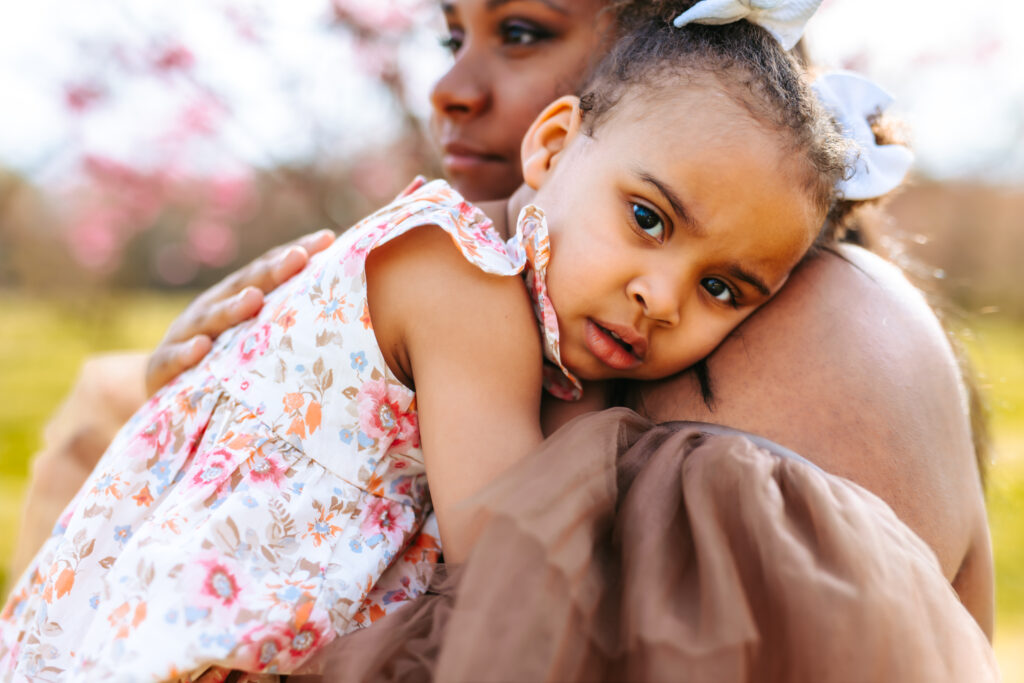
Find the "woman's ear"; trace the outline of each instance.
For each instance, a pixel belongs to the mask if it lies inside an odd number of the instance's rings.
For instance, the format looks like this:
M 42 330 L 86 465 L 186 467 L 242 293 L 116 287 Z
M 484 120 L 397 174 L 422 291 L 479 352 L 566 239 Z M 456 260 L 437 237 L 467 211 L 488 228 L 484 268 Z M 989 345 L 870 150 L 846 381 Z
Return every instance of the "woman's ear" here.
M 541 112 L 531 125 L 524 137 L 521 148 L 522 170 L 525 183 L 535 190 L 541 186 L 549 173 L 554 168 L 561 153 L 580 131 L 581 121 L 581 111 L 579 107 L 579 98 L 574 96 L 563 96 L 550 104 Z

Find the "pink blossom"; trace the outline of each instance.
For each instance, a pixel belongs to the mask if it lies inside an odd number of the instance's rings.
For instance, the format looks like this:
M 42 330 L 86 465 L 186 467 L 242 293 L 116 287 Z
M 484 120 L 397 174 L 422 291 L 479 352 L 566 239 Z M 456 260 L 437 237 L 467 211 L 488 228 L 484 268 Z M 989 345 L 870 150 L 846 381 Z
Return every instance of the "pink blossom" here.
M 230 262 L 237 254 L 237 238 L 233 230 L 222 222 L 202 217 L 191 222 L 187 229 L 187 236 L 190 254 L 199 262 L 215 267 L 224 265 Z

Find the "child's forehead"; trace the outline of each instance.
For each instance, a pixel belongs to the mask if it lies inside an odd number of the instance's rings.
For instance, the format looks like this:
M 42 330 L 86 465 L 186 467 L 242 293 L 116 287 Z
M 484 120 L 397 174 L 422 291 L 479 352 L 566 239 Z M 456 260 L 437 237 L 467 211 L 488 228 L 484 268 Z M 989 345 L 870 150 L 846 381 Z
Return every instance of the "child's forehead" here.
M 640 124 L 650 127 L 653 123 L 662 126 L 662 138 L 667 140 L 679 133 L 690 135 L 697 133 L 711 134 L 722 143 L 742 133 L 760 135 L 767 132 L 764 125 L 756 119 L 735 93 L 718 78 L 710 74 L 695 73 L 684 78 L 678 78 L 661 82 L 630 84 L 622 90 L 618 100 L 598 127 L 612 126 L 624 129 Z M 781 139 L 782 135 L 780 131 L 771 136 Z

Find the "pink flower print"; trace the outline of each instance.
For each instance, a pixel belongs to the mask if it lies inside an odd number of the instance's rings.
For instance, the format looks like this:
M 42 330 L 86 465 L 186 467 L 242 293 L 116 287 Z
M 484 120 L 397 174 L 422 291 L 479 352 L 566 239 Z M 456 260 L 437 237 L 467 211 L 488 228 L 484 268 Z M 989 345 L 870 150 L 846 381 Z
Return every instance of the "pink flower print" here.
M 239 361 L 243 364 L 247 364 L 251 362 L 256 358 L 260 357 L 265 354 L 269 346 L 271 327 L 270 323 L 265 323 L 258 326 L 244 338 L 239 346 Z
M 245 575 L 234 558 L 214 550 L 206 550 L 193 557 L 185 568 L 185 596 L 196 614 L 205 611 L 216 611 L 228 619 L 245 605 L 248 586 Z
M 411 528 L 413 514 L 406 506 L 386 498 L 375 497 L 366 506 L 360 527 L 360 531 L 364 538 L 367 545 L 374 548 L 382 539 L 390 546 L 401 545 L 407 532 Z
M 388 399 L 386 382 L 382 380 L 372 380 L 362 385 L 357 396 L 357 402 L 360 426 L 363 432 L 373 438 L 379 438 L 391 435 L 398 430 L 398 422 L 399 410 L 398 405 Z
M 287 641 L 278 633 L 260 633 L 268 630 L 265 626 L 261 625 L 244 636 L 242 647 L 247 656 L 240 657 L 240 662 L 245 663 L 245 668 L 257 671 L 262 671 L 274 665 L 280 664 L 278 658 L 281 651 L 287 649 Z
M 409 412 L 403 412 L 399 414 L 398 421 L 398 433 L 393 443 L 394 447 L 401 446 L 408 443 L 415 448 L 419 448 L 419 436 L 417 414 L 412 408 Z
M 248 632 L 241 638 L 241 667 L 261 671 L 273 667 L 281 669 L 299 664 L 330 638 L 329 627 L 325 624 L 319 624 L 309 618 L 314 603 L 310 600 L 297 607 L 293 623 L 281 623 L 261 624 Z
M 284 478 L 285 468 L 273 455 L 265 455 L 262 450 L 257 450 L 247 461 L 249 468 L 248 477 L 255 482 L 269 482 L 279 488 Z
M 235 603 L 240 593 L 239 584 L 234 574 L 222 564 L 214 563 L 210 568 L 202 587 L 204 594 L 226 606 L 230 606 Z
M 171 427 L 171 417 L 170 410 L 166 409 L 159 412 L 150 419 L 150 424 L 139 434 L 139 438 L 151 448 L 154 450 L 164 450 L 171 442 L 172 438 Z
M 386 380 L 373 380 L 363 384 L 357 396 L 359 422 L 362 432 L 371 438 L 390 438 L 393 446 L 400 446 L 410 441 L 414 447 L 418 445 L 418 427 L 416 414 L 412 408 L 409 412 L 402 411 L 397 403 L 389 399 Z
M 289 642 L 289 651 L 292 656 L 298 658 L 304 657 L 316 647 L 320 641 L 322 637 L 320 630 L 313 624 L 307 623 L 295 632 Z
M 198 487 L 213 486 L 219 487 L 227 479 L 231 472 L 231 465 L 232 453 L 225 449 L 218 449 L 207 453 L 191 467 L 195 472 L 192 478 L 192 484 Z

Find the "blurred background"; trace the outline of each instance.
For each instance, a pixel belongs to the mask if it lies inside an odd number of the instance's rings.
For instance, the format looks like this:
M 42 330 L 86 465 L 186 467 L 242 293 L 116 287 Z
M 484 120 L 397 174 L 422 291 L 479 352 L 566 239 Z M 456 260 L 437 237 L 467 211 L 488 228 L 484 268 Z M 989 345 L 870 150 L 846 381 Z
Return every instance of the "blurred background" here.
M 429 87 L 451 59 L 437 40 L 444 33 L 436 0 L 96 0 L 88 3 L 0 3 L 0 333 L 0 569 L 10 557 L 31 456 L 39 446 L 42 428 L 69 388 L 84 357 L 105 350 L 152 347 L 194 293 L 273 246 L 320 227 L 342 228 L 389 199 L 417 173 L 439 174 L 425 125 Z M 987 491 L 997 565 L 997 652 L 1007 681 L 1024 681 L 1024 384 L 1024 112 L 1024 41 L 1018 39 L 1024 8 L 1010 0 L 974 4 L 944 0 L 827 0 L 808 27 L 807 46 L 817 64 L 858 70 L 883 84 L 898 100 L 893 110 L 905 119 L 918 157 L 908 187 L 888 206 L 883 222 L 892 256 L 937 300 L 957 339 L 974 358 L 991 412 L 995 451 Z

